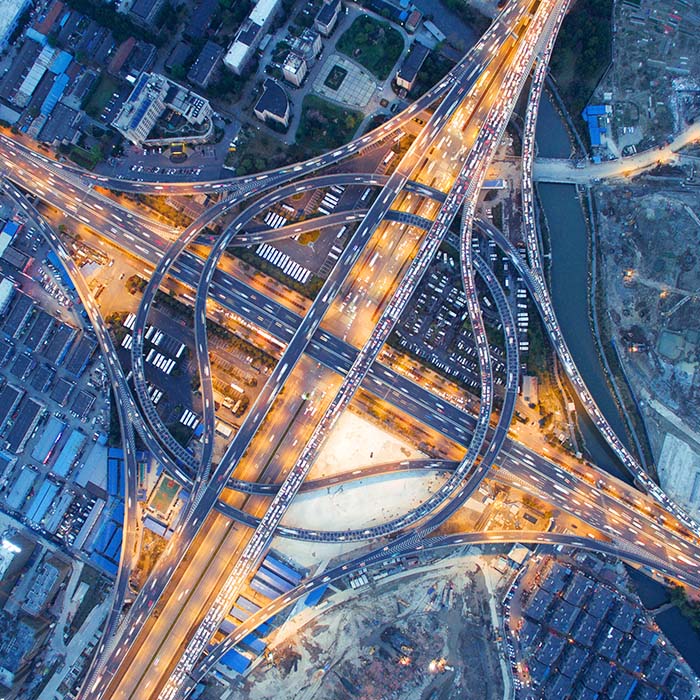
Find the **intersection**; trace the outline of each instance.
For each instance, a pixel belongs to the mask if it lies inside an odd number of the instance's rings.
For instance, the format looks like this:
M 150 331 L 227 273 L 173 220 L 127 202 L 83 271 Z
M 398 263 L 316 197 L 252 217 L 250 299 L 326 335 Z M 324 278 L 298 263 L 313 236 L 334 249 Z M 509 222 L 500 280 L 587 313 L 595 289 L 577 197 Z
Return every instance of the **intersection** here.
M 136 317 L 132 350 L 134 398 L 97 307 L 60 240 L 14 186 L 4 188 L 29 215 L 67 267 L 98 336 L 115 393 L 127 460 L 126 524 L 134 516 L 134 430 L 173 477 L 191 488 L 187 516 L 143 590 L 124 617 L 120 613 L 129 577 L 132 541 L 125 535 L 113 607 L 97 661 L 81 698 L 183 698 L 224 653 L 264 620 L 321 584 L 401 551 L 473 542 L 520 541 L 561 543 L 615 554 L 696 586 L 700 581 L 697 524 L 662 492 L 611 429 L 580 377 L 559 329 L 541 268 L 532 198 L 532 169 L 534 121 L 545 68 L 568 3 L 561 0 L 510 3 L 475 47 L 442 83 L 379 129 L 329 154 L 273 173 L 213 183 L 150 183 L 111 179 L 68 169 L 3 136 L 0 141 L 7 179 L 66 212 L 78 211 L 75 201 L 91 210 L 93 228 L 154 268 Z M 409 467 L 450 472 L 441 489 L 418 508 L 382 526 L 354 531 L 292 531 L 281 523 L 286 511 L 301 488 L 327 435 L 362 386 L 376 392 L 466 448 L 463 460 L 455 464 L 427 462 Z M 518 388 L 519 364 L 515 324 L 498 282 L 471 246 L 477 230 L 493 239 L 522 276 L 567 374 L 594 423 L 648 497 L 614 484 L 616 497 L 603 490 L 614 480 L 598 475 L 593 486 L 536 453 L 529 454 L 507 437 Z M 253 217 L 294 193 L 340 184 L 372 186 L 380 192 L 367 210 L 330 215 L 326 227 L 352 220 L 360 222 L 310 308 L 302 315 L 250 288 L 217 266 L 227 246 L 239 239 L 248 244 L 276 238 L 245 232 Z M 461 215 L 460 246 L 463 285 L 476 342 L 481 380 L 480 406 L 476 416 L 445 401 L 381 364 L 380 351 L 454 219 Z M 195 346 L 204 410 L 203 450 L 197 457 L 170 436 L 147 393 L 143 350 L 146 321 L 156 294 L 168 275 L 180 279 L 195 292 Z M 215 419 L 212 377 L 206 326 L 208 298 L 212 298 L 281 341 L 282 355 L 218 465 L 213 460 Z M 600 540 L 546 533 L 469 533 L 449 538 L 431 535 L 467 500 L 496 463 L 507 468 L 495 474 L 570 510 L 580 495 L 582 518 L 601 532 Z M 278 535 L 319 541 L 373 540 L 374 550 L 300 586 L 257 613 L 206 654 L 207 645 Z M 488 167 L 533 65 L 524 144 L 524 217 L 528 264 L 495 226 L 474 219 L 475 204 Z M 93 185 L 121 191 L 164 193 L 224 192 L 228 193 L 173 241 L 153 230 L 146 219 L 130 215 L 126 222 L 119 205 L 93 191 Z M 431 105 L 437 106 L 391 176 L 351 173 L 317 174 L 382 139 Z M 311 395 L 320 410 L 315 422 L 295 427 L 295 450 L 289 445 L 273 483 L 263 482 L 251 454 L 265 454 L 265 443 L 298 407 L 300 395 Z M 494 425 L 494 384 L 489 347 L 475 284 L 478 273 L 495 301 L 504 332 L 506 357 L 505 397 Z M 186 249 L 205 228 L 253 194 L 258 198 L 233 219 L 204 260 Z M 337 299 L 355 284 L 367 299 L 361 316 L 339 337 Z M 326 393 L 316 397 L 306 375 L 312 361 L 321 363 L 334 377 Z M 367 261 L 378 253 L 385 262 L 388 278 L 367 280 Z M 240 494 L 240 508 L 220 499 L 225 488 Z M 47 192 L 27 186 L 38 173 L 51 184 Z M 605 499 L 615 500 L 619 509 L 612 525 Z M 374 471 L 384 473 L 406 467 L 394 464 Z M 273 236 L 296 235 L 291 227 Z M 292 385 L 296 396 L 281 391 Z M 430 175 L 437 161 L 439 177 Z

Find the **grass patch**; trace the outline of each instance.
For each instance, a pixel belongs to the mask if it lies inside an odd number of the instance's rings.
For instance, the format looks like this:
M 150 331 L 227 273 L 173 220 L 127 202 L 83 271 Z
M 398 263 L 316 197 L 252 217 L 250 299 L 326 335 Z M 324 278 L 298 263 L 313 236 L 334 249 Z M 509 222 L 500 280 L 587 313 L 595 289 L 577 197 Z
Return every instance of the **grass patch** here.
M 611 49 L 612 0 L 578 0 L 566 17 L 563 22 L 551 60 L 551 68 L 566 106 L 572 117 L 581 128 L 586 128 L 580 115 L 594 89 L 610 63 Z
M 78 146 L 73 146 L 68 155 L 69 159 L 78 165 L 89 170 L 93 170 L 97 163 L 101 161 L 102 157 L 101 151 L 97 148 L 93 147 L 90 151 Z
M 108 75 L 103 73 L 95 87 L 91 93 L 84 106 L 85 112 L 91 117 L 96 118 L 100 115 L 111 98 L 118 88 L 117 82 Z
M 312 144 L 287 145 L 265 133 L 249 127 L 245 127 L 241 130 L 236 152 L 230 152 L 227 158 L 227 164 L 235 169 L 237 175 L 244 175 L 278 167 L 306 159 L 315 153 Z
M 347 70 L 339 65 L 334 65 L 324 82 L 325 86 L 334 91 L 338 90 L 347 75 Z
M 363 113 L 337 106 L 314 95 L 308 94 L 304 99 L 302 105 L 302 113 L 296 136 L 297 143 L 312 144 L 315 150 L 320 151 L 331 150 L 348 142 L 353 136 L 363 118 Z
M 386 80 L 401 54 L 404 46 L 401 34 L 388 23 L 379 21 L 371 17 L 363 15 L 355 19 L 353 23 L 340 38 L 336 45 L 336 49 L 352 58 L 372 73 L 380 80 Z

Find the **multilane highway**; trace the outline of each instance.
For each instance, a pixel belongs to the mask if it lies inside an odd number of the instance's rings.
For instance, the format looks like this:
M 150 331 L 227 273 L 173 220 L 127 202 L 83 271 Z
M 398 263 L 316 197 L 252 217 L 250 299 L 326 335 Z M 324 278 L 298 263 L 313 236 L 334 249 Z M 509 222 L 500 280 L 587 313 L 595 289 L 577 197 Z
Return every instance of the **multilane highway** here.
M 136 326 L 142 330 L 135 335 L 132 350 L 132 359 L 138 396 L 144 410 L 156 428 L 163 429 L 146 393 L 143 375 L 142 334 L 146 316 L 157 287 L 188 244 L 197 234 L 197 228 L 206 225 L 205 220 L 194 224 L 179 237 L 159 263 L 147 290 L 137 318 Z M 517 21 L 523 14 L 516 4 L 505 10 L 480 41 L 436 89 L 450 90 L 450 77 L 457 79 L 470 68 L 469 78 L 490 60 L 489 55 L 503 38 L 498 23 L 509 21 L 511 11 Z M 206 301 L 216 264 L 232 235 L 239 233 L 242 229 L 240 221 L 227 230 L 214 246 L 201 277 L 197 297 L 195 318 L 200 319 L 206 310 Z M 208 353 L 204 351 L 207 343 L 205 323 L 201 321 L 195 326 L 198 363 L 205 404 L 213 401 Z M 204 456 L 199 466 L 196 480 L 199 486 L 193 496 L 193 504 L 199 500 L 200 489 L 206 486 L 212 454 L 214 429 L 213 416 L 206 413 L 204 423 Z M 392 120 L 368 136 L 358 139 L 333 153 L 320 158 L 320 166 L 326 166 L 355 152 L 358 146 L 372 141 L 376 136 L 391 132 L 394 128 Z M 273 184 L 278 185 L 296 173 L 304 174 L 304 167 L 317 168 L 317 158 L 304 164 L 280 171 L 273 175 L 263 174 L 256 177 L 256 188 L 259 193 Z M 379 210 L 374 209 L 358 231 L 370 231 Z M 292 357 L 298 357 L 302 348 L 299 334 L 295 335 L 294 350 L 286 349 Z M 309 312 L 307 318 L 317 318 L 319 322 L 323 315 L 322 303 Z M 180 460 L 188 458 L 174 441 L 168 439 L 169 447 L 174 450 Z M 289 372 L 294 363 L 281 361 L 280 375 L 284 374 L 285 367 Z M 439 126 L 445 115 L 431 116 L 432 123 Z M 404 118 L 418 111 L 414 104 L 400 118 Z M 393 176 L 395 185 L 401 173 L 397 170 Z M 274 391 L 269 394 L 268 409 L 274 396 Z M 410 150 L 417 151 L 420 146 L 414 143 Z M 231 207 L 221 204 L 221 213 Z M 329 304 L 333 294 L 323 304 Z M 358 248 L 354 251 L 359 255 L 362 249 Z M 282 376 L 278 389 L 285 380 Z M 235 454 L 235 448 L 231 447 L 231 454 Z M 345 251 L 341 257 L 348 259 Z M 261 415 L 251 411 L 252 416 Z M 441 104 L 437 110 L 445 109 Z M 335 268 L 342 267 L 340 261 Z
M 422 391 L 419 387 L 397 376 L 389 369 L 381 370 L 377 370 L 370 379 L 375 386 L 375 391 L 386 392 L 385 396 L 395 404 L 400 405 L 416 418 L 421 416 L 435 427 L 458 441 L 465 442 L 465 434 L 460 428 L 462 416 L 451 416 L 450 414 L 454 409 L 449 404 L 445 406 L 437 405 L 438 412 L 427 410 L 430 404 L 430 395 L 427 395 L 425 400 L 416 405 L 413 399 L 416 391 Z M 330 362 L 339 371 L 346 371 L 351 362 L 352 352 L 347 348 L 336 355 L 341 361 Z M 241 310 L 241 303 L 228 305 L 231 310 Z M 309 350 L 313 353 L 320 351 L 320 347 L 313 343 Z M 262 306 L 250 310 L 256 313 L 261 312 L 266 313 Z M 160 246 L 157 239 L 153 245 L 154 252 L 158 250 Z M 196 268 L 192 274 L 192 278 L 196 280 L 197 274 Z M 250 303 L 255 307 L 258 299 L 254 299 Z M 276 311 L 274 317 L 280 318 L 280 311 Z M 147 239 L 143 239 L 144 244 L 148 244 Z M 393 388 L 398 385 L 399 391 Z M 517 253 L 513 252 L 513 258 Z M 440 413 L 446 413 L 445 417 Z M 449 426 L 446 430 L 445 425 Z M 264 303 L 269 306 L 268 302 Z
M 435 224 L 427 234 L 416 255 L 346 377 L 341 388 L 322 417 L 264 516 L 234 565 L 210 611 L 198 628 L 160 696 L 164 698 L 174 697 L 190 668 L 216 630 L 244 584 L 268 547 L 283 515 L 309 470 L 322 443 L 342 411 L 346 408 L 378 353 L 446 233 L 458 207 L 475 196 L 486 173 L 486 166 L 499 142 L 494 136 L 504 130 L 512 108 L 527 75 L 528 59 L 540 35 L 551 21 L 542 3 L 525 33 L 533 33 L 536 39 L 523 40 L 519 45 L 512 62 L 507 64 L 509 71 L 502 79 L 504 100 L 483 117 L 476 112 L 486 125 L 482 130 L 477 129 L 476 139 L 466 158 L 459 177 L 439 211 Z M 440 122 L 457 110 L 449 95 L 425 126 L 430 137 L 427 143 L 419 136 L 392 177 L 401 172 L 403 164 L 416 144 L 425 148 L 439 135 Z M 490 385 L 484 385 L 481 400 L 489 400 Z M 390 194 L 379 200 L 384 206 L 397 191 L 389 188 Z M 484 354 L 488 358 L 488 345 L 484 339 L 478 338 Z M 483 98 L 477 100 L 472 96 L 470 85 L 468 101 L 474 98 L 477 111 Z M 456 92 L 456 99 L 465 93 L 462 85 Z M 441 114 L 441 107 L 446 104 L 449 111 Z M 511 47 L 501 65 L 510 58 Z M 470 494 L 463 488 L 456 500 L 465 493 Z
M 195 519 L 195 525 L 196 523 L 196 517 Z
M 286 314 L 291 323 L 281 322 L 267 311 L 268 317 L 254 311 L 245 285 L 229 283 L 229 287 L 237 287 L 238 297 L 234 306 L 247 307 L 246 314 L 255 314 L 257 322 L 269 319 L 270 327 L 285 335 L 286 348 L 283 356 L 266 388 L 266 392 L 257 411 L 255 405 L 249 415 L 250 425 L 244 425 L 239 433 L 243 435 L 236 446 L 232 445 L 222 463 L 215 468 L 211 488 L 206 488 L 210 459 L 211 438 L 205 438 L 205 459 L 192 465 L 190 453 L 178 452 L 178 448 L 167 444 L 167 436 L 164 446 L 174 454 L 163 458 L 172 470 L 182 469 L 183 465 L 196 470 L 195 487 L 190 514 L 179 535 L 181 551 L 185 552 L 185 545 L 193 541 L 202 527 L 219 530 L 218 541 L 225 542 L 230 533 L 235 546 L 234 570 L 221 580 L 216 594 L 217 578 L 213 579 L 212 597 L 209 612 L 204 615 L 204 624 L 191 614 L 187 616 L 189 627 L 184 627 L 186 638 L 192 639 L 184 648 L 180 646 L 178 653 L 184 652 L 174 675 L 170 673 L 170 656 L 166 654 L 167 666 L 162 671 L 154 670 L 161 661 L 160 651 L 162 643 L 155 647 L 138 641 L 132 630 L 122 635 L 115 652 L 108 658 L 95 683 L 87 691 L 100 698 L 109 687 L 105 681 L 105 672 L 113 678 L 122 664 L 120 658 L 129 659 L 124 667 L 131 670 L 140 651 L 153 672 L 150 681 L 145 678 L 146 671 L 139 676 L 122 677 L 134 688 L 127 697 L 143 696 L 165 698 L 175 697 L 181 688 L 189 688 L 190 679 L 184 675 L 196 662 L 204 646 L 216 628 L 216 620 L 227 608 L 223 603 L 238 590 L 266 549 L 278 527 L 287 507 L 300 487 L 317 450 L 337 417 L 347 404 L 366 377 L 371 382 L 380 383 L 379 374 L 387 371 L 375 366 L 376 357 L 395 321 L 420 278 L 435 248 L 458 209 L 466 204 L 462 235 L 461 256 L 468 298 L 474 299 L 471 247 L 471 232 L 474 201 L 485 172 L 485 165 L 490 158 L 508 119 L 510 108 L 521 88 L 533 56 L 542 49 L 541 36 L 550 44 L 565 10 L 565 2 L 548 2 L 512 4 L 492 27 L 488 42 L 483 39 L 477 47 L 482 53 L 482 61 L 476 67 L 484 70 L 484 78 L 493 67 L 494 55 L 501 56 L 504 50 L 510 62 L 510 74 L 504 78 L 499 104 L 480 112 L 482 101 L 470 94 L 468 82 L 473 74 L 453 72 L 449 80 L 436 87 L 436 94 L 443 99 L 414 145 L 414 154 L 424 151 L 455 123 L 455 117 L 463 118 L 457 105 L 462 103 L 479 117 L 471 128 L 466 122 L 462 130 L 468 145 L 466 150 L 455 149 L 451 159 L 461 161 L 461 173 L 454 179 L 455 175 L 447 176 L 445 190 L 441 194 L 426 182 L 420 183 L 420 170 L 413 183 L 410 179 L 411 167 L 404 172 L 401 165 L 370 209 L 347 248 L 345 268 L 341 262 L 308 314 L 302 319 L 285 309 Z M 240 460 L 247 445 L 259 431 L 261 422 L 281 388 L 286 384 L 290 375 L 303 353 L 314 354 L 320 348 L 325 354 L 326 362 L 336 365 L 344 364 L 345 374 L 341 388 L 284 481 L 279 485 L 271 506 L 263 515 L 257 530 L 250 537 L 209 516 L 216 504 L 219 493 L 229 481 L 232 470 Z M 317 328 L 342 284 L 370 239 L 372 231 L 383 220 L 390 220 L 400 216 L 413 225 L 424 228 L 423 241 L 417 253 L 389 297 L 380 301 L 384 308 L 378 308 L 379 323 L 367 337 L 359 352 L 351 347 L 345 347 L 330 334 Z M 447 505 L 421 523 L 417 530 L 403 534 L 379 551 L 405 551 L 423 546 L 426 536 L 442 523 L 468 497 L 473 487 L 496 459 L 502 445 L 507 444 L 506 435 L 512 409 L 509 398 L 513 396 L 513 375 L 517 389 L 517 358 L 515 362 L 515 372 L 511 370 L 512 358 L 518 354 L 509 353 L 505 407 L 500 416 L 501 420 L 491 432 L 491 440 L 487 453 L 482 457 L 477 478 L 467 479 L 467 474 L 472 468 L 478 452 L 473 446 L 482 444 L 487 433 L 482 415 L 488 409 L 489 416 L 493 381 L 490 373 L 488 345 L 483 325 L 479 323 L 480 314 L 477 298 L 474 307 L 469 309 L 473 325 L 476 331 L 482 377 L 482 398 L 481 411 L 470 438 L 474 441 L 462 465 L 467 465 L 451 485 L 446 487 L 443 496 L 452 496 Z M 190 285 L 197 288 L 196 312 L 197 356 L 203 385 L 211 381 L 208 356 L 206 349 L 206 302 L 210 292 L 232 299 L 231 289 L 220 289 L 216 266 L 217 257 L 231 238 L 241 232 L 241 220 L 237 220 L 228 230 L 209 262 L 199 266 L 200 274 L 190 278 Z M 245 193 L 261 194 L 265 189 L 307 174 L 318 168 L 343 159 L 355 151 L 345 146 L 327 157 L 321 157 L 301 166 L 293 166 L 273 174 L 267 174 L 230 183 L 230 188 L 238 196 Z M 185 573 L 177 568 L 183 559 L 174 553 L 177 547 L 170 546 L 170 554 L 166 553 L 163 564 L 132 608 L 137 629 L 155 600 L 159 600 L 169 583 L 176 585 L 178 580 L 184 580 Z M 389 199 L 398 199 L 399 192 L 403 187 L 415 194 L 419 193 L 439 204 L 436 218 L 432 218 L 435 208 L 430 206 L 392 214 Z M 181 273 L 186 254 L 182 252 L 189 241 L 189 231 L 161 255 L 161 281 L 170 269 Z M 210 186 L 213 191 L 223 188 L 223 183 L 199 183 L 195 185 L 184 184 L 179 191 L 186 191 L 190 185 L 195 192 Z M 119 403 L 127 419 L 132 406 L 131 398 L 118 393 Z M 211 431 L 213 420 L 213 399 L 207 405 L 205 389 L 205 400 L 207 431 Z M 682 559 L 672 567 L 665 567 L 687 578 L 687 568 Z M 509 32 L 514 27 L 518 30 L 511 35 L 516 39 L 517 50 L 504 48 Z M 195 561 L 202 561 L 201 548 L 196 548 L 188 555 L 194 560 L 185 564 L 195 567 Z M 115 385 L 123 393 L 124 383 L 116 360 Z M 165 601 L 168 605 L 167 610 L 173 609 L 177 618 L 177 602 L 171 594 Z M 631 546 L 627 541 L 616 544 L 617 551 L 629 552 Z M 45 167 L 55 172 L 62 170 L 62 166 L 45 160 Z M 145 183 L 132 183 L 137 191 L 149 191 L 149 185 Z M 530 488 L 539 477 L 537 470 L 528 476 Z M 414 105 L 400 118 L 408 118 L 421 105 Z M 614 527 L 627 522 L 628 513 L 623 513 Z M 230 200 L 224 200 L 216 216 L 230 206 Z M 115 361 L 113 347 L 107 356 L 110 366 Z M 159 192 L 171 191 L 168 186 L 154 185 Z M 491 75 L 487 93 L 491 94 L 495 76 Z M 600 511 L 592 512 L 588 517 L 600 519 Z M 147 311 L 142 315 L 141 334 L 146 321 Z M 144 430 L 143 422 L 135 420 L 137 429 Z M 528 10 L 534 10 L 534 21 L 527 15 Z M 147 425 L 146 432 L 153 433 L 153 425 Z M 359 138 L 352 148 L 361 149 Z M 262 298 L 261 304 L 264 308 L 270 301 Z M 558 483 L 565 482 L 568 476 L 560 476 Z M 145 235 L 148 228 L 139 222 Z M 439 423 L 442 419 L 431 417 L 432 421 Z M 327 348 L 336 347 L 329 356 Z M 159 455 L 164 450 L 156 448 L 155 453 Z M 353 243 L 359 241 L 357 248 L 353 250 Z M 643 524 L 653 531 L 648 521 Z M 505 350 L 514 342 L 512 337 Z M 376 142 L 377 135 L 368 140 Z M 122 697 L 111 693 L 108 697 Z M 519 479 L 516 471 L 512 478 Z M 631 557 L 640 555 L 632 551 Z M 432 506 L 424 515 L 434 510 Z M 681 538 L 685 547 L 690 546 Z M 184 480 L 190 475 L 183 473 Z M 158 609 L 163 615 L 163 606 Z M 493 54 L 485 60 L 487 53 Z M 170 678 L 164 685 L 164 678 Z M 20 147 L 11 142 L 14 148 Z

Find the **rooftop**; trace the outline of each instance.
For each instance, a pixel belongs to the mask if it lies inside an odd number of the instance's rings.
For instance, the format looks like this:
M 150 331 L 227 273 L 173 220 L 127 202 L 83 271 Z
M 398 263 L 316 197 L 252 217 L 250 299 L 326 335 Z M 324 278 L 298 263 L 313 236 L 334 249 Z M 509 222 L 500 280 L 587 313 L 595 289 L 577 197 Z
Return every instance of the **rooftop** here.
M 262 113 L 268 113 L 283 118 L 287 113 L 289 102 L 286 92 L 277 82 L 269 78 L 264 81 L 263 92 L 255 106 L 256 111 Z

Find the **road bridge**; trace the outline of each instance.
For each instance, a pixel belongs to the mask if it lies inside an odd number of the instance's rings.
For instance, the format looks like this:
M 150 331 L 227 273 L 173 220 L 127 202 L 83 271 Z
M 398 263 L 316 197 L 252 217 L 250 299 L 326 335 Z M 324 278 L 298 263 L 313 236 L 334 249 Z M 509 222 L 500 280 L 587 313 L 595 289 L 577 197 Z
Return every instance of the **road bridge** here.
M 687 146 L 700 141 L 700 123 L 697 122 L 686 127 L 669 143 L 654 149 L 645 150 L 632 155 L 597 164 L 588 162 L 581 166 L 568 159 L 536 159 L 532 178 L 537 182 L 564 183 L 590 185 L 605 179 L 623 179 L 633 177 L 647 170 L 666 164 L 677 162 L 681 156 L 680 151 Z

